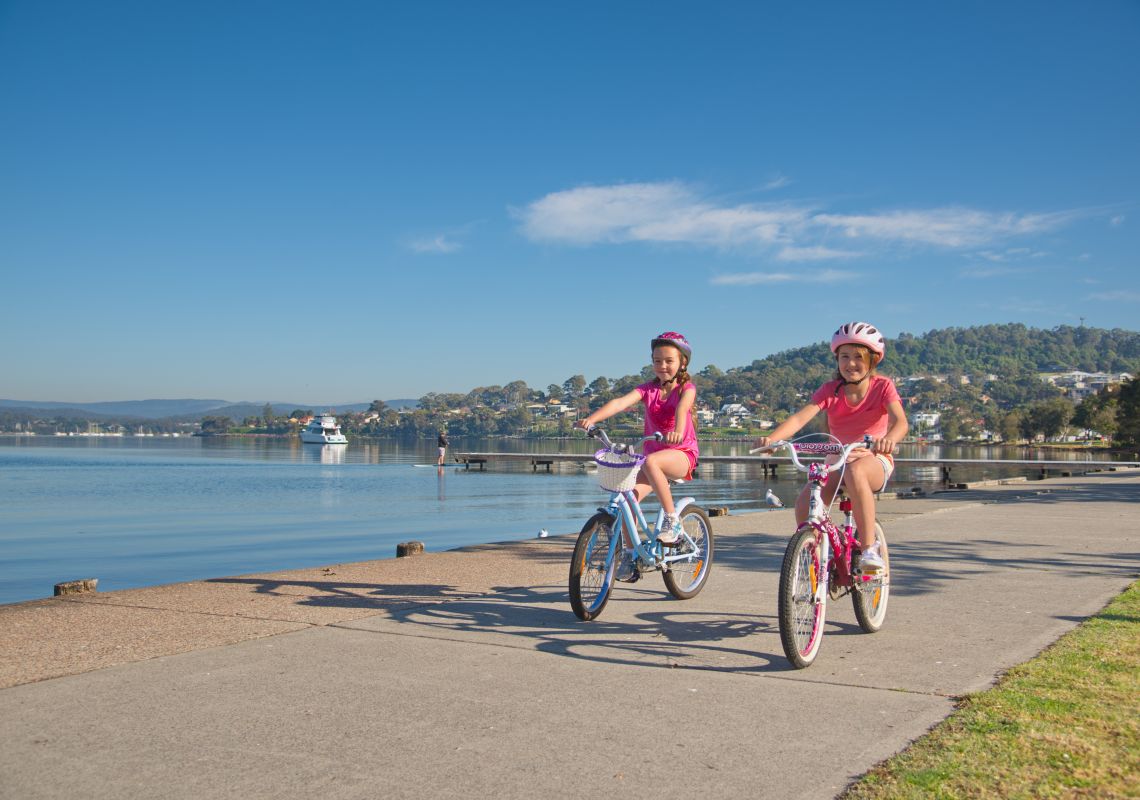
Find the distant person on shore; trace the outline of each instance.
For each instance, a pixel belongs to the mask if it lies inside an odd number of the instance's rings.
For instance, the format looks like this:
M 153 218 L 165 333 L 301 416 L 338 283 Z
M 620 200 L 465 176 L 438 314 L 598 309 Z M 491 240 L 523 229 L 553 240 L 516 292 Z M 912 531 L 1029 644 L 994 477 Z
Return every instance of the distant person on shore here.
M 641 385 L 622 397 L 611 400 L 576 424 L 584 430 L 641 402 L 645 408 L 644 432 L 647 437 L 658 431 L 666 436 L 663 442 L 645 441 L 643 448 L 647 457 L 638 476 L 634 491 L 639 502 L 651 492 L 656 493 L 665 517 L 656 538 L 665 545 L 675 545 L 680 539 L 674 505 L 668 481 L 676 479 L 691 479 L 699 457 L 699 450 L 692 413 L 696 398 L 696 388 L 690 379 L 688 369 L 691 358 L 691 347 L 683 335 L 672 331 L 662 333 L 651 340 L 652 369 L 657 377 L 652 381 Z
M 437 463 L 440 467 L 444 466 L 447 447 L 449 443 L 445 431 L 440 430 L 437 438 L 438 454 L 438 458 Z
M 837 368 L 834 379 L 823 384 L 813 395 L 810 403 L 778 425 L 769 435 L 757 438 L 756 447 L 767 447 L 771 442 L 788 440 L 822 410 L 826 412 L 829 432 L 844 444 L 859 442 L 867 435 L 872 437 L 871 449 L 857 448 L 850 453 L 843 476 L 844 487 L 851 500 L 860 548 L 862 570 L 867 573 L 881 572 L 885 566 L 875 535 L 875 494 L 884 488 L 893 470 L 895 445 L 907 434 L 908 425 L 897 389 L 890 379 L 876 374 L 876 366 L 882 362 L 885 352 L 885 339 L 875 327 L 865 322 L 853 322 L 842 325 L 832 336 L 831 349 L 836 358 Z M 795 503 L 797 524 L 806 521 L 809 492 L 806 486 Z M 838 488 L 840 472 L 831 473 L 824 490 L 824 501 L 830 503 Z

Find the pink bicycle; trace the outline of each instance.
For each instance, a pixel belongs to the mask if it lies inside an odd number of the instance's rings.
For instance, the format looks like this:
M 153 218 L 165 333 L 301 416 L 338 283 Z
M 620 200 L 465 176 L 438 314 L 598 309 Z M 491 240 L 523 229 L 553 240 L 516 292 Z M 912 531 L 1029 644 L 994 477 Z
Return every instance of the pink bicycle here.
M 823 502 L 822 491 L 832 469 L 844 470 L 848 454 L 855 448 L 869 446 L 869 439 L 844 446 L 838 442 L 773 442 L 765 450 L 786 448 L 796 469 L 809 474 L 810 494 L 807 520 L 799 527 L 787 545 L 781 570 L 778 595 L 778 619 L 782 645 L 786 656 L 797 669 L 812 665 L 822 643 L 827 600 L 851 594 L 857 620 L 862 630 L 869 633 L 877 632 L 884 623 L 890 590 L 889 557 L 886 538 L 880 525 L 876 521 L 875 532 L 885 566 L 881 573 L 863 574 L 859 567 L 860 551 L 849 498 L 838 492 L 839 506 L 844 515 L 842 525 L 836 525 L 830 517 L 831 506 Z M 838 465 L 834 468 L 823 462 L 801 463 L 799 453 L 838 456 Z

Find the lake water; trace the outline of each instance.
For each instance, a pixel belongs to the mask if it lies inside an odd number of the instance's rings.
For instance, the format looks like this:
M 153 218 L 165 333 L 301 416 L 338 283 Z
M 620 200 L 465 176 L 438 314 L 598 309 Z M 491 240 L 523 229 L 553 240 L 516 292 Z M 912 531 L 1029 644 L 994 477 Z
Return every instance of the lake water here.
M 483 472 L 453 466 L 436 470 L 434 441 L 411 447 L 392 442 L 352 442 L 346 446 L 303 445 L 294 440 L 242 438 L 96 438 L 0 437 L 0 604 L 50 596 L 56 582 L 96 576 L 103 591 L 224 576 L 392 557 L 399 541 L 420 540 L 430 552 L 489 542 L 534 538 L 542 528 L 553 534 L 574 532 L 605 498 L 592 475 L 573 463 L 557 464 L 553 473 L 533 472 L 529 462 L 503 462 Z M 699 480 L 684 489 L 705 506 L 728 506 L 735 512 L 761 510 L 766 487 L 790 503 L 801 485 L 784 466 L 778 479 L 765 479 L 759 467 L 751 464 L 702 464 Z M 560 442 L 519 440 L 453 441 L 451 451 L 592 452 L 591 443 L 579 438 Z M 893 488 L 939 485 L 939 467 L 900 467 Z M 956 482 L 1030 473 L 1024 467 L 954 467 Z M 744 455 L 748 443 L 703 443 L 706 455 Z M 1002 450 L 946 448 L 946 457 L 973 458 L 1001 457 Z M 943 450 L 912 448 L 900 456 L 938 458 Z M 1052 453 L 1030 451 L 1007 454 L 1013 458 L 1058 458 Z

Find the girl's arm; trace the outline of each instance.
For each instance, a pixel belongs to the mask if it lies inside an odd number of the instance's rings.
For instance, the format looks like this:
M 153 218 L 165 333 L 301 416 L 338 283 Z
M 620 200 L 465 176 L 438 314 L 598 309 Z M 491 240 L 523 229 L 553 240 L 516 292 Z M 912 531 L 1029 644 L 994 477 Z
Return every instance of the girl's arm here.
M 779 424 L 768 436 L 760 436 L 755 443 L 756 448 L 767 447 L 771 442 L 782 441 L 795 434 L 816 416 L 819 411 L 819 406 L 813 403 L 809 403 Z
M 641 401 L 641 393 L 635 389 L 621 397 L 610 400 L 597 410 L 593 412 L 583 420 L 579 420 L 576 424 L 579 428 L 586 429 L 600 422 L 626 410 Z
M 695 403 L 696 393 L 695 387 L 689 387 L 683 392 L 676 411 L 674 429 L 665 435 L 665 441 L 670 444 L 678 444 L 682 442 L 687 431 L 689 414 Z
M 896 446 L 907 434 L 909 427 L 903 407 L 899 401 L 891 401 L 887 408 L 889 423 L 888 431 L 884 437 L 877 440 L 872 444 L 872 450 L 876 453 L 891 454 Z

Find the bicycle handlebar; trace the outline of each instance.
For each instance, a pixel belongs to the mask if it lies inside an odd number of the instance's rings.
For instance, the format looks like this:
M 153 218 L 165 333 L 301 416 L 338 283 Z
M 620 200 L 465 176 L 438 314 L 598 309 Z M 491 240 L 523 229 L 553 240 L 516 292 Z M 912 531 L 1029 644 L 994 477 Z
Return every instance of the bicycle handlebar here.
M 603 429 L 597 426 L 592 426 L 585 430 L 588 437 L 594 438 L 598 438 L 606 449 L 618 453 L 630 452 L 634 445 L 630 444 L 613 443 Z M 638 444 L 651 440 L 661 442 L 664 438 L 664 434 L 658 431 L 649 436 L 643 437 Z
M 871 436 L 865 436 L 862 441 L 845 445 L 834 442 L 796 442 L 784 440 L 772 442 L 765 447 L 750 449 L 749 454 L 764 451 L 771 451 L 787 447 L 792 462 L 798 471 L 807 472 L 809 468 L 801 462 L 797 454 L 802 453 L 841 455 L 841 463 L 846 461 L 847 456 L 854 450 L 863 447 L 870 448 L 872 444 Z

